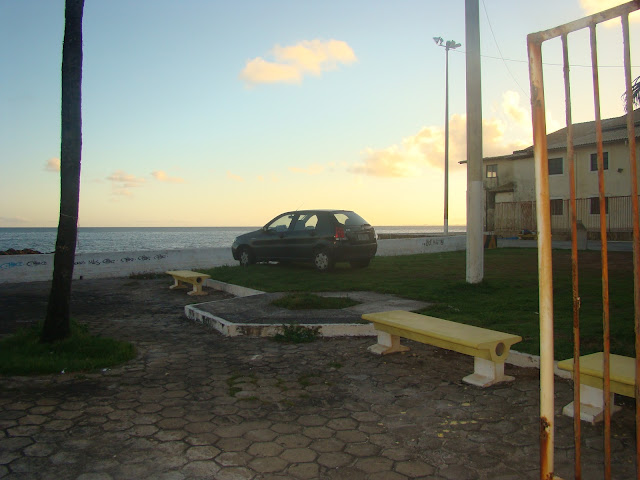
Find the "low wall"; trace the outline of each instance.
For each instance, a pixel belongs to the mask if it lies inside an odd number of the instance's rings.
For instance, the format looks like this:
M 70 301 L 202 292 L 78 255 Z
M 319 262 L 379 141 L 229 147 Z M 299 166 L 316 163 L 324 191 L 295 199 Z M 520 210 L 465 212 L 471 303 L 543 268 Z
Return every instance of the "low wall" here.
M 232 257 L 230 248 L 204 248 L 200 249 L 91 253 L 76 254 L 73 279 L 88 278 L 124 277 L 138 273 L 156 273 L 174 269 L 186 269 L 205 268 L 224 265 L 230 265 L 235 263 Z M 35 254 L 33 255 L 0 255 L 0 283 L 15 283 L 31 281 L 43 281 L 50 280 L 52 275 L 54 254 Z
M 76 254 L 73 279 L 121 277 L 142 273 L 157 273 L 173 269 L 194 269 L 237 264 L 231 254 L 231 249 L 227 247 L 180 250 L 143 251 L 94 253 Z M 0 255 L 0 283 L 16 283 L 34 281 L 46 281 L 51 279 L 53 268 L 53 254 L 37 254 L 33 255 Z M 378 256 L 404 255 L 422 253 L 433 253 L 445 251 L 462 250 L 466 249 L 466 235 L 414 238 L 378 240 Z
M 422 253 L 437 253 L 447 251 L 466 250 L 466 235 L 452 235 L 450 236 L 407 238 L 395 239 L 378 240 L 378 247 L 377 256 L 383 256 L 408 255 Z

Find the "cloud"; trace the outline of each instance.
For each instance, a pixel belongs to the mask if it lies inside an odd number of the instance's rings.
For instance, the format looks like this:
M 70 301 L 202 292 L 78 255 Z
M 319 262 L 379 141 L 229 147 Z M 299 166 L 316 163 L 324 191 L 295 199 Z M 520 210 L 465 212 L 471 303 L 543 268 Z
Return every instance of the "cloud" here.
M 155 179 L 161 182 L 172 183 L 185 183 L 185 180 L 179 177 L 171 177 L 167 175 L 165 171 L 159 170 L 161 171 L 153 171 L 151 174 Z
M 28 221 L 28 220 L 24 218 L 20 217 L 0 217 L 0 225 L 8 226 L 23 225 L 29 222 Z
M 324 166 L 317 164 L 313 164 L 306 168 L 294 167 L 289 167 L 289 171 L 294 173 L 298 173 L 312 175 L 317 175 L 321 173 L 325 170 Z
M 56 157 L 52 157 L 46 161 L 44 168 L 45 171 L 54 172 L 60 172 L 60 159 Z
M 348 65 L 358 60 L 352 49 L 346 42 L 332 39 L 327 41 L 315 39 L 308 41 L 302 41 L 295 45 L 283 47 L 277 44 L 271 51 L 272 61 L 259 57 L 249 60 L 240 74 L 240 78 L 250 85 L 266 83 L 301 83 L 304 76 L 308 74 L 318 76 L 324 71 L 334 70 L 341 64 Z
M 580 5 L 585 15 L 590 15 L 627 3 L 628 0 L 580 0 Z M 603 25 L 610 27 L 619 26 L 621 22 L 612 20 L 604 23 Z M 629 15 L 629 22 L 636 22 L 640 20 L 640 16 L 634 14 Z
M 226 174 L 227 178 L 237 182 L 244 182 L 244 178 L 229 171 L 227 171 Z
M 425 127 L 415 135 L 402 139 L 400 144 L 381 149 L 366 148 L 363 152 L 363 160 L 347 169 L 352 173 L 383 177 L 415 177 L 421 175 L 424 169 L 444 170 L 444 128 L 437 126 Z M 506 142 L 504 138 L 505 124 L 497 119 L 483 119 L 483 157 L 508 154 L 527 145 L 523 142 Z M 466 167 L 457 162 L 466 159 L 466 115 L 455 114 L 451 117 L 449 125 L 449 170 L 462 170 Z
M 111 182 L 112 182 L 112 194 L 120 196 L 132 197 L 132 193 L 130 189 L 142 186 L 146 181 L 145 179 L 136 177 L 121 170 L 117 170 L 109 176 L 105 178 Z
M 526 108 L 520 106 L 520 94 L 514 91 L 506 91 L 502 97 L 502 109 L 507 116 L 518 124 L 528 126 L 531 121 L 530 111 Z

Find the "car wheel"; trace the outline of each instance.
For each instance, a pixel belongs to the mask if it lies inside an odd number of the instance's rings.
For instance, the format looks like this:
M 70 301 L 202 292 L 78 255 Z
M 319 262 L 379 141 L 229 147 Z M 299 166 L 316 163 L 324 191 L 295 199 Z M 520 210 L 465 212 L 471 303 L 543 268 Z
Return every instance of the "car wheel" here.
M 316 252 L 314 256 L 314 264 L 317 270 L 323 272 L 328 271 L 332 269 L 334 265 L 334 261 L 332 257 L 328 251 L 323 249 Z
M 253 252 L 250 248 L 246 247 L 243 247 L 240 252 L 239 255 L 239 261 L 241 266 L 245 267 L 251 265 L 255 263 L 255 256 Z
M 364 268 L 368 267 L 370 263 L 370 259 L 362 259 L 360 260 L 356 260 L 350 261 L 350 263 L 351 267 L 355 269 L 360 268 Z

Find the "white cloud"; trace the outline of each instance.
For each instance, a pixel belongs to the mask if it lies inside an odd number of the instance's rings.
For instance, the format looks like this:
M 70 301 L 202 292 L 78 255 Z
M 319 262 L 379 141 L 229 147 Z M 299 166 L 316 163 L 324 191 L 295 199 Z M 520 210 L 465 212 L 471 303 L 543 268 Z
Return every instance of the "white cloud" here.
M 324 41 L 316 39 L 309 41 L 302 41 L 295 45 L 283 47 L 277 44 L 271 51 L 272 61 L 259 57 L 249 60 L 240 74 L 240 78 L 250 85 L 266 83 L 300 83 L 305 75 L 309 74 L 318 76 L 324 71 L 334 70 L 341 64 L 349 65 L 357 60 L 352 48 L 344 41 L 333 40 Z
M 132 193 L 130 189 L 142 186 L 147 181 L 143 178 L 136 177 L 121 170 L 117 170 L 109 176 L 105 178 L 111 182 L 112 182 L 112 195 L 132 197 Z
M 317 175 L 321 173 L 325 170 L 324 166 L 317 164 L 313 164 L 306 168 L 294 167 L 289 167 L 289 171 L 294 173 L 298 173 L 312 175 Z
M 244 182 L 244 178 L 229 171 L 227 171 L 226 174 L 227 178 L 237 182 Z
M 414 135 L 403 139 L 399 145 L 395 145 L 382 149 L 365 149 L 363 153 L 364 158 L 361 162 L 347 169 L 352 173 L 383 177 L 413 177 L 421 175 L 424 169 L 444 170 L 444 128 L 439 126 L 425 127 Z M 528 145 L 524 142 L 507 142 L 504 137 L 505 129 L 505 124 L 497 119 L 483 119 L 483 157 L 509 154 L 518 149 Z M 467 168 L 457 162 L 466 159 L 466 116 L 457 114 L 451 117 L 449 125 L 449 169 L 454 171 Z
M 171 183 L 185 183 L 185 180 L 179 177 L 171 177 L 167 175 L 165 171 L 159 170 L 161 171 L 153 171 L 151 174 L 155 179 L 162 182 Z
M 514 91 L 506 91 L 502 97 L 502 109 L 508 118 L 516 122 L 517 124 L 529 126 L 531 119 L 530 110 L 520 105 L 520 94 Z
M 0 225 L 3 226 L 12 226 L 28 224 L 29 220 L 21 217 L 0 217 Z
M 580 0 L 580 5 L 585 15 L 590 15 L 627 3 L 628 0 Z M 619 27 L 621 22 L 612 20 L 604 23 L 603 25 L 610 27 Z M 640 18 L 637 14 L 631 14 L 629 17 L 630 22 L 637 22 Z
M 60 159 L 55 157 L 51 157 L 53 158 L 48 159 L 44 167 L 44 170 L 51 172 L 60 172 Z

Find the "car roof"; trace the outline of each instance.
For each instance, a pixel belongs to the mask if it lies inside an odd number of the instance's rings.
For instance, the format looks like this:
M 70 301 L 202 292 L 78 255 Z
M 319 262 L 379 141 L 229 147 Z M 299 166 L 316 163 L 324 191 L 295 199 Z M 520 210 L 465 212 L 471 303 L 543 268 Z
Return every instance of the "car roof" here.
M 281 215 L 290 214 L 296 214 L 317 213 L 339 213 L 346 212 L 353 213 L 353 211 L 351 210 L 337 209 L 307 209 L 303 210 L 299 210 L 287 212 L 286 212 Z

